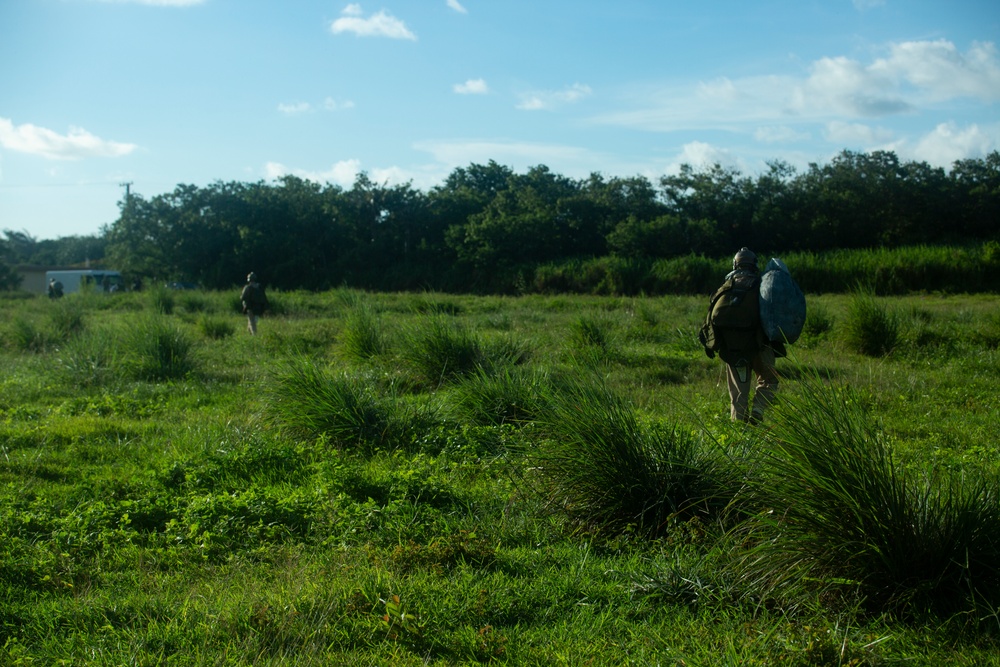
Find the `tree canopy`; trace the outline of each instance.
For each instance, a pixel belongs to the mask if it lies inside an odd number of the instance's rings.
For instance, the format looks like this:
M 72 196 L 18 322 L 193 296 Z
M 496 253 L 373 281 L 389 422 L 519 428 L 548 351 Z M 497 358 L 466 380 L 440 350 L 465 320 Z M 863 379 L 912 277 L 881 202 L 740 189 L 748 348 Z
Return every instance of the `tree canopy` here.
M 350 189 L 285 176 L 273 182 L 216 182 L 204 187 L 180 184 L 171 192 L 146 197 L 133 193 L 120 203 L 120 216 L 97 237 L 75 237 L 40 243 L 23 233 L 7 231 L 1 246 L 6 262 L 66 263 L 104 255 L 107 264 L 143 280 L 189 280 L 210 288 L 229 288 L 253 269 L 272 286 L 284 289 L 324 289 L 341 285 L 377 289 L 476 289 L 495 284 L 495 276 L 527 266 L 604 256 L 626 260 L 653 260 L 686 255 L 723 256 L 744 245 L 772 253 L 964 242 L 996 238 L 1000 216 L 1000 153 L 956 162 L 949 171 L 920 162 L 903 162 L 891 151 L 843 152 L 826 164 L 811 164 L 802 172 L 778 160 L 754 177 L 717 164 L 699 170 L 687 165 L 653 183 L 644 176 L 568 178 L 539 165 L 522 174 L 492 161 L 455 169 L 441 184 L 424 193 L 409 184 L 381 185 L 362 172 Z

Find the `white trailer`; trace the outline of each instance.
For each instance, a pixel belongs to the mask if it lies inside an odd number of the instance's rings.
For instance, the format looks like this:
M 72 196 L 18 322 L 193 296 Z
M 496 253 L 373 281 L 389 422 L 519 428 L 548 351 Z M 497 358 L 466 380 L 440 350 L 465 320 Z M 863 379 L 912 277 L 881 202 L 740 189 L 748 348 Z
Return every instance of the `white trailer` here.
M 62 284 L 64 294 L 78 292 L 82 290 L 102 292 L 111 292 L 123 290 L 123 281 L 120 273 L 114 270 L 92 269 L 82 269 L 80 270 L 54 270 L 46 271 L 46 287 L 54 280 Z

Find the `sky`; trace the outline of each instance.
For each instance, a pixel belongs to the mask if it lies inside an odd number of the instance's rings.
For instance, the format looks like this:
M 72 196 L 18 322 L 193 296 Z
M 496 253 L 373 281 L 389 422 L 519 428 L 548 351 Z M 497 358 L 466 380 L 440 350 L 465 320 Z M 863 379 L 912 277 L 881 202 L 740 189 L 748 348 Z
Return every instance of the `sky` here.
M 149 199 L 184 184 L 206 187 L 216 182 L 273 182 L 285 174 L 350 188 L 361 171 L 378 184 L 409 183 L 426 193 L 458 168 L 495 161 L 521 174 L 538 164 L 573 179 L 645 176 L 654 184 L 686 163 L 699 169 L 717 163 L 753 176 L 780 160 L 801 171 L 848 151 L 892 150 L 902 159 L 947 168 L 956 160 L 985 157 L 1000 146 L 1000 3 L 992 0 L 369 0 L 0 0 L 0 229 L 26 233 L 38 240 L 99 234 L 116 220 L 126 191 Z

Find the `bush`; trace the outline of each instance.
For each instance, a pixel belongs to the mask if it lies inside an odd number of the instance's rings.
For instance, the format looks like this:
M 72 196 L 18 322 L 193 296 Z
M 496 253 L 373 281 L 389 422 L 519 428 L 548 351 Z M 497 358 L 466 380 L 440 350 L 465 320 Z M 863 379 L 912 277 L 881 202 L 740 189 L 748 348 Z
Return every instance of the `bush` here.
M 868 356 L 879 357 L 888 355 L 896 346 L 900 331 L 900 320 L 899 315 L 889 309 L 875 297 L 873 291 L 866 289 L 859 289 L 852 295 L 845 324 L 844 334 L 847 344 L 852 350 Z
M 347 317 L 341 336 L 341 342 L 344 352 L 348 357 L 363 361 L 371 359 L 382 354 L 387 350 L 388 346 L 380 321 L 371 306 L 362 301 L 353 304 Z
M 181 378 L 193 370 L 192 342 L 165 315 L 148 315 L 138 319 L 128 329 L 122 338 L 122 355 L 127 374 L 136 379 L 145 380 L 165 380 Z
M 77 386 L 88 386 L 101 385 L 117 376 L 119 371 L 119 358 L 114 341 L 101 332 L 88 332 L 71 339 L 61 346 L 57 358 L 57 369 L 70 384 Z
M 198 328 L 205 337 L 216 340 L 227 338 L 235 333 L 235 327 L 231 320 L 227 318 L 202 315 L 198 321 Z
M 337 447 L 358 448 L 368 452 L 381 447 L 399 447 L 424 415 L 401 404 L 391 393 L 387 393 L 367 376 L 345 374 L 335 375 L 328 373 L 306 358 L 296 358 L 289 361 L 270 379 L 267 409 L 272 420 L 290 433 L 312 438 L 326 438 Z
M 749 578 L 779 590 L 806 580 L 833 588 L 855 590 L 870 610 L 919 613 L 930 608 L 949 613 L 984 601 L 995 608 L 1000 598 L 1000 485 L 996 479 L 931 474 L 921 479 L 896 466 L 887 434 L 863 408 L 856 393 L 846 388 L 824 386 L 817 380 L 808 382 L 801 398 L 784 399 L 778 407 L 768 442 L 771 456 L 761 492 L 769 513 L 758 519 L 763 530 L 758 547 L 747 556 Z
M 420 381 L 426 384 L 433 385 L 451 381 L 480 367 L 486 358 L 479 339 L 470 329 L 452 323 L 438 315 L 427 320 L 427 325 L 410 330 L 404 337 L 402 353 L 404 359 Z
M 702 439 L 679 428 L 663 429 L 641 424 L 632 406 L 601 384 L 583 381 L 570 383 L 551 394 L 549 412 L 540 421 L 548 437 L 528 454 L 540 478 L 539 489 L 552 507 L 567 513 L 571 519 L 594 528 L 619 532 L 633 528 L 643 535 L 656 536 L 663 534 L 675 520 L 719 515 L 738 489 L 736 470 L 708 449 Z
M 545 411 L 545 397 L 549 379 L 541 373 L 527 371 L 517 368 L 507 368 L 494 373 L 481 370 L 470 375 L 457 385 L 454 392 L 456 410 L 474 424 L 498 426 L 511 423 L 518 424 L 538 419 Z

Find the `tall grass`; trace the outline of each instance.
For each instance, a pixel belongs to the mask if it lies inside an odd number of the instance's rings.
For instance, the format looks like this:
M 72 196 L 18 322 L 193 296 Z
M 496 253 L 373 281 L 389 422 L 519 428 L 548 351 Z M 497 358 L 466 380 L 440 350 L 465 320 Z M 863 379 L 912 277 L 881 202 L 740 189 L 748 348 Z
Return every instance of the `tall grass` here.
M 751 578 L 775 591 L 809 580 L 831 587 L 854 590 L 870 610 L 920 614 L 928 610 L 951 612 L 979 601 L 994 607 L 1000 602 L 1000 488 L 997 479 L 932 472 L 920 476 L 901 470 L 894 460 L 892 443 L 875 418 L 864 409 L 857 393 L 848 388 L 824 385 L 817 380 L 808 380 L 802 396 L 785 400 L 777 409 L 773 429 L 767 439 L 770 449 L 769 466 L 760 491 L 770 513 L 763 515 L 766 536 L 748 559 Z
M 405 404 L 368 376 L 348 373 L 334 375 L 307 358 L 299 357 L 288 360 L 271 377 L 268 388 L 268 408 L 270 418 L 294 436 L 325 439 L 335 446 L 370 451 L 379 448 L 394 448 L 404 445 L 411 431 L 429 416 L 428 412 Z
M 633 529 L 645 535 L 656 536 L 666 532 L 675 519 L 716 518 L 738 490 L 738 475 L 733 467 L 702 438 L 679 427 L 664 428 L 641 422 L 633 406 L 598 380 L 568 381 L 551 394 L 549 412 L 539 420 L 547 435 L 529 454 L 541 482 L 538 487 L 552 507 L 565 512 L 572 520 L 591 527 L 616 532 Z
M 380 320 L 371 305 L 367 301 L 357 300 L 352 306 L 346 319 L 340 342 L 344 353 L 350 358 L 363 361 L 374 358 L 386 352 L 388 348 L 388 341 Z
M 901 323 L 899 315 L 876 297 L 870 288 L 860 287 L 852 294 L 846 319 L 844 323 L 844 338 L 850 348 L 867 356 L 880 357 L 888 355 L 895 347 L 899 339 Z
M 116 342 L 104 331 L 87 331 L 61 345 L 57 353 L 56 367 L 62 378 L 76 386 L 100 386 L 117 378 L 121 374 L 120 355 Z
M 167 316 L 160 314 L 146 314 L 130 320 L 125 331 L 120 335 L 122 362 L 128 375 L 136 379 L 157 381 L 183 378 L 194 369 L 193 344 L 189 337 Z
M 507 336 L 487 340 L 466 325 L 457 324 L 441 316 L 433 316 L 410 328 L 403 336 L 400 353 L 403 360 L 419 382 L 427 386 L 437 386 L 450 383 L 470 374 L 483 370 L 494 372 L 526 361 L 530 356 L 529 346 L 515 337 Z
M 547 375 L 540 371 L 510 366 L 493 373 L 482 369 L 469 375 L 454 387 L 452 400 L 458 413 L 473 424 L 499 426 L 505 424 L 521 424 L 539 419 L 546 411 L 546 398 L 550 384 Z

